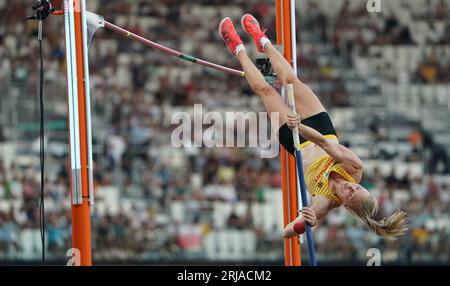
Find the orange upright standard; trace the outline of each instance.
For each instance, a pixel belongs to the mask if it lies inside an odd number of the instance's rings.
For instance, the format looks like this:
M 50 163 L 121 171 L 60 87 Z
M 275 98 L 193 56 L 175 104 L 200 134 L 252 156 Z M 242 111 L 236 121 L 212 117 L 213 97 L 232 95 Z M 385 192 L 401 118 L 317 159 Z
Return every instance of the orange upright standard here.
M 91 123 L 88 55 L 86 9 L 86 0 L 64 0 L 64 16 L 65 38 L 67 85 L 68 118 L 70 145 L 70 181 L 72 216 L 72 248 L 67 254 L 69 258 L 68 265 L 79 266 L 92 266 L 91 233 L 90 206 L 94 203 L 93 191 Z
M 276 20 L 277 44 L 283 47 L 284 56 L 288 62 L 293 64 L 295 70 L 296 68 L 295 11 L 295 0 L 276 0 Z M 281 162 L 283 185 L 282 183 L 283 195 L 283 210 L 284 226 L 296 219 L 298 215 L 299 203 L 298 184 L 295 158 L 291 155 L 280 145 Z M 285 239 L 284 244 L 285 266 L 301 266 L 301 258 L 300 241 L 298 237 L 290 239 Z

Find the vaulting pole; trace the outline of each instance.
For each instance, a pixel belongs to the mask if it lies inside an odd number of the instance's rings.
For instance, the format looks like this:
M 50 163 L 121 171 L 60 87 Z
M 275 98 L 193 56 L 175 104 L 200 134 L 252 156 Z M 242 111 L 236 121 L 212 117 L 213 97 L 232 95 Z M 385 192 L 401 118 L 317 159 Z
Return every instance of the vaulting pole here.
M 304 174 L 303 170 L 301 148 L 299 134 L 298 129 L 295 129 L 292 131 L 293 135 L 293 140 L 295 148 L 295 158 L 297 165 L 297 173 L 299 180 L 299 186 L 301 195 L 300 196 L 301 207 L 308 207 L 308 200 L 305 180 L 304 179 Z M 316 260 L 314 243 L 311 224 L 306 223 L 306 232 L 310 262 L 310 266 L 317 266 Z M 292 84 L 288 84 L 286 88 L 287 88 L 287 94 L 289 105 L 290 113 L 297 115 L 295 104 L 295 100 L 293 86 Z

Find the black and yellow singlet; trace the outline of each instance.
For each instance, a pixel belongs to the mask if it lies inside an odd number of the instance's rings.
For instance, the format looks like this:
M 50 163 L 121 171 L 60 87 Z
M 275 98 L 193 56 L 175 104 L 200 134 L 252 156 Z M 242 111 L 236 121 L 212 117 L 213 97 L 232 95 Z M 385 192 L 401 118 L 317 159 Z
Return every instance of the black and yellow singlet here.
M 335 172 L 351 183 L 356 183 L 354 179 L 348 173 L 342 165 L 338 162 L 328 155 L 324 155 L 312 163 L 305 172 L 305 182 L 309 193 L 313 196 L 318 195 L 326 197 L 334 201 L 339 204 L 342 204 L 341 200 L 330 190 L 329 185 L 329 177 L 332 172 Z

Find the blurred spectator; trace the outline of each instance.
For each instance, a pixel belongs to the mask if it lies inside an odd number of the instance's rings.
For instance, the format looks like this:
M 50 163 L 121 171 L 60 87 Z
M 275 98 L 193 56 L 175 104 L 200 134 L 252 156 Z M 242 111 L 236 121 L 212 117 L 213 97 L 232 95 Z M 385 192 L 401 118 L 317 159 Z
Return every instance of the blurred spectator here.
M 432 53 L 426 60 L 426 61 L 419 65 L 418 70 L 418 75 L 420 80 L 425 83 L 433 83 L 437 81 L 439 74 L 439 70 L 440 68 L 435 53 Z
M 113 133 L 106 140 L 107 156 L 109 160 L 109 168 L 110 170 L 114 170 L 115 168 L 121 164 L 122 158 L 123 155 L 126 149 L 126 143 L 123 137 L 118 129 L 115 129 Z

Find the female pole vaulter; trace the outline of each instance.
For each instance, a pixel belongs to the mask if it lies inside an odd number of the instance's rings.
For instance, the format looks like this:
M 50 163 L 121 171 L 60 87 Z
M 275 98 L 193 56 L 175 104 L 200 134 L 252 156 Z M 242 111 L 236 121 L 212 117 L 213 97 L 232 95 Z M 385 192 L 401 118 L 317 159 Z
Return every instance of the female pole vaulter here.
M 292 84 L 294 88 L 296 108 L 299 116 L 291 115 L 288 108 L 284 103 L 277 91 L 266 82 L 263 76 L 247 55 L 243 42 L 237 33 L 230 18 L 225 18 L 220 22 L 219 32 L 231 53 L 236 56 L 242 66 L 247 82 L 254 92 L 259 95 L 266 109 L 269 114 L 277 114 L 279 118 L 278 134 L 280 143 L 292 154 L 294 154 L 294 145 L 291 128 L 298 128 L 303 156 L 303 167 L 305 171 L 305 180 L 308 190 L 312 196 L 312 202 L 309 208 L 302 208 L 302 215 L 286 226 L 283 234 L 287 239 L 305 232 L 305 221 L 314 226 L 332 210 L 343 206 L 354 216 L 366 224 L 373 232 L 382 237 L 395 239 L 406 232 L 407 228 L 406 213 L 398 209 L 387 218 L 378 218 L 378 202 L 368 191 L 359 184 L 363 173 L 363 162 L 349 149 L 340 144 L 329 115 L 313 91 L 305 84 L 298 79 L 289 63 L 285 59 L 274 47 L 260 27 L 259 22 L 251 15 L 247 14 L 242 17 L 241 22 L 244 31 L 252 37 L 259 52 L 267 54 L 271 62 L 273 68 L 283 85 Z

